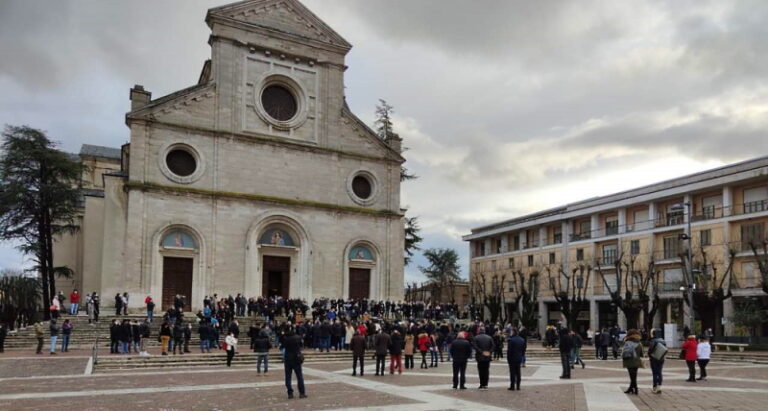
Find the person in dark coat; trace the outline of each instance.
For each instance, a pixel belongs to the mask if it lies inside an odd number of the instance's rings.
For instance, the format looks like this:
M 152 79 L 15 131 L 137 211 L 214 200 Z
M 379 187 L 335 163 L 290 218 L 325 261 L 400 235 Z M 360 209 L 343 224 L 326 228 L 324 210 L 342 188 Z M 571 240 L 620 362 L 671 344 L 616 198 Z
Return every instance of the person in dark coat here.
M 121 345 L 121 352 L 125 354 L 130 354 L 131 350 L 132 332 L 130 321 L 126 319 L 124 319 L 121 324 L 119 330 L 119 338 Z
M 599 340 L 599 344 L 600 360 L 607 360 L 608 352 L 608 348 L 611 344 L 611 337 L 607 330 L 608 329 L 603 328 L 602 332 L 600 333 Z
M 326 349 L 326 353 L 330 351 L 331 335 L 332 327 L 326 319 L 320 326 L 320 352 L 324 348 Z
M 494 345 L 493 338 L 485 333 L 485 331 L 482 327 L 478 327 L 478 336 L 475 336 L 473 344 L 476 352 L 476 358 L 480 382 L 479 390 L 487 390 L 489 377 L 490 363 L 492 359 L 492 354 L 494 350 Z
M 267 375 L 268 371 L 268 355 L 270 347 L 269 335 L 267 331 L 266 324 L 264 324 L 261 329 L 256 332 L 257 334 L 253 341 L 254 351 L 257 356 L 257 374 L 261 372 L 261 367 L 262 361 L 264 366 L 264 375 Z
M 453 371 L 453 389 L 466 389 L 465 383 L 466 381 L 466 369 L 469 358 L 471 356 L 472 346 L 469 341 L 467 341 L 465 332 L 460 332 L 452 343 L 449 348 L 449 352 L 452 359 Z
M 570 355 L 573 348 L 573 338 L 569 335 L 569 331 L 567 327 L 563 327 L 560 331 L 559 338 L 559 350 L 561 358 L 562 370 L 563 370 L 561 376 L 558 378 L 565 379 L 571 379 Z
M 382 329 L 376 336 L 374 339 L 374 343 L 376 358 L 376 375 L 384 375 L 385 367 L 385 361 L 391 337 Z
M 200 345 L 201 353 L 205 353 L 206 352 L 210 353 L 210 346 L 211 332 L 210 325 L 207 321 L 203 321 L 199 324 L 198 329 L 199 337 L 200 341 Z
M 350 349 L 353 354 L 353 376 L 356 376 L 356 371 L 358 360 L 360 365 L 360 376 L 362 377 L 364 374 L 364 358 L 366 346 L 366 341 L 364 336 L 360 332 L 356 330 L 352 339 L 350 342 Z
M 402 362 L 402 353 L 404 346 L 404 340 L 402 336 L 396 328 L 392 333 L 390 340 L 389 346 L 390 362 L 390 374 L 394 374 L 395 368 L 397 366 L 398 373 L 402 374 L 403 367 Z
M 300 336 L 296 335 L 291 328 L 286 333 L 283 341 L 284 357 L 285 383 L 289 399 L 293 399 L 293 390 L 291 382 L 292 373 L 296 374 L 298 388 L 300 394 L 300 398 L 306 398 L 306 395 L 302 370 L 303 357 L 301 354 L 301 348 L 302 344 Z
M 110 353 L 113 354 L 119 353 L 119 330 L 120 326 L 118 320 L 114 320 L 110 326 Z
M 510 373 L 510 386 L 507 390 L 520 390 L 521 378 L 521 365 L 523 362 L 527 346 L 527 342 L 518 333 L 517 328 L 511 328 L 510 335 L 507 339 L 507 357 Z
M 173 327 L 173 332 L 172 336 L 173 338 L 173 354 L 176 355 L 177 349 L 180 355 L 184 354 L 182 343 L 183 341 L 184 331 L 179 323 L 175 323 Z

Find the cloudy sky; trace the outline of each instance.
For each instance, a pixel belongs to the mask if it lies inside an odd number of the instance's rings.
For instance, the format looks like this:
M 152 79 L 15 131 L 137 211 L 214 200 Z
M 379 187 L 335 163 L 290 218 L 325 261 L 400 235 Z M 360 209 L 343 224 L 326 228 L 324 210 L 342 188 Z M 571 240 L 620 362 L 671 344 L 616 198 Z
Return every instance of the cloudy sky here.
M 384 98 L 396 108 L 395 127 L 405 141 L 407 166 L 421 178 L 403 185 L 403 205 L 421 220 L 426 247 L 452 247 L 462 255 L 462 274 L 466 275 L 468 248 L 459 238 L 472 227 L 577 200 L 637 186 L 768 153 L 768 1 L 605 1 L 305 0 L 305 4 L 355 46 L 347 57 L 346 98 L 353 110 L 370 125 L 377 99 Z M 196 83 L 203 61 L 209 57 L 208 29 L 203 20 L 207 8 L 225 4 L 227 0 L 53 1 L 3 0 L 0 11 L 0 124 L 26 124 L 47 130 L 67 150 L 76 152 L 82 143 L 117 146 L 127 141 L 128 131 L 122 118 L 129 107 L 128 90 L 134 84 L 142 84 L 157 97 Z M 24 261 L 7 243 L 0 251 L 0 267 L 15 267 Z M 425 262 L 419 257 L 407 271 L 407 280 L 422 280 L 416 266 Z

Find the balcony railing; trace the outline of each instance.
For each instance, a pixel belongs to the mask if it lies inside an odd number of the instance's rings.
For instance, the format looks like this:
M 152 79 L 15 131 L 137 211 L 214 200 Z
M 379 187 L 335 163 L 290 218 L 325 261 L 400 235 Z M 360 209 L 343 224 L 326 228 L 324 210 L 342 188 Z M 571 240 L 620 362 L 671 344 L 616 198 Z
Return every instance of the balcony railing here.
M 748 214 L 760 212 L 768 210 L 768 198 L 763 200 L 754 201 L 750 202 L 743 203 L 743 214 Z
M 680 287 L 683 285 L 682 281 L 672 281 L 668 282 L 665 282 L 661 283 L 661 287 L 660 287 L 662 291 L 679 291 Z
M 618 251 L 616 250 L 613 250 L 609 251 L 604 251 L 601 259 L 599 260 L 600 266 L 614 266 L 616 261 L 618 258 Z
M 676 246 L 672 246 L 674 247 L 665 247 L 663 250 L 663 254 L 662 252 L 663 259 L 674 259 L 679 257 L 683 251 L 682 247 Z

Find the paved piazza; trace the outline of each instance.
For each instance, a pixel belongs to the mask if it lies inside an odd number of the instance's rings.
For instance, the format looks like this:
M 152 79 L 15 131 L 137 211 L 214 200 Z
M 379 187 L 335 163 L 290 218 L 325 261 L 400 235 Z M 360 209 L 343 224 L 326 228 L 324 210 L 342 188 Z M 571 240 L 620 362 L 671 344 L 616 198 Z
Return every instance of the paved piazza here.
M 491 368 L 490 390 L 477 391 L 478 380 L 474 363 L 468 367 L 468 391 L 451 390 L 450 363 L 444 363 L 436 369 L 410 370 L 402 375 L 373 376 L 374 361 L 367 363 L 365 377 L 351 377 L 349 364 L 339 362 L 306 364 L 304 368 L 308 399 L 287 399 L 284 386 L 282 367 L 275 363 L 268 376 L 257 376 L 252 366 L 212 367 L 113 371 L 103 374 L 89 374 L 89 357 L 86 351 L 75 351 L 56 357 L 31 356 L 17 352 L 0 355 L 0 410 L 49 410 L 52 404 L 76 404 L 78 410 L 103 410 L 122 409 L 145 410 L 372 410 L 405 407 L 410 411 L 425 410 L 511 409 L 516 410 L 763 410 L 768 402 L 768 364 L 714 362 L 708 367 L 709 381 L 694 384 L 683 382 L 687 375 L 683 362 L 675 360 L 666 362 L 664 394 L 654 395 L 650 389 L 651 376 L 649 369 L 641 369 L 639 379 L 641 388 L 639 396 L 626 396 L 622 391 L 629 383 L 619 361 L 588 361 L 586 369 L 576 368 L 570 381 L 558 380 L 559 364 L 554 360 L 531 361 L 524 370 L 522 391 L 509 392 L 506 363 L 494 362 Z

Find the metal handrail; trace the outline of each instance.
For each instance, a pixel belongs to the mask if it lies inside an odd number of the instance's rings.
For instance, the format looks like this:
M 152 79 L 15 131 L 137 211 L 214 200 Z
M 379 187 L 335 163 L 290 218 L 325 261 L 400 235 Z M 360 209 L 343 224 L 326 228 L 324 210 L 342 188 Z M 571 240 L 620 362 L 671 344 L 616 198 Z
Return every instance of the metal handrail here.
M 92 348 L 92 353 L 91 355 L 92 363 L 94 366 L 99 363 L 98 362 L 98 348 L 99 340 L 100 336 L 98 335 L 97 334 L 95 342 Z

